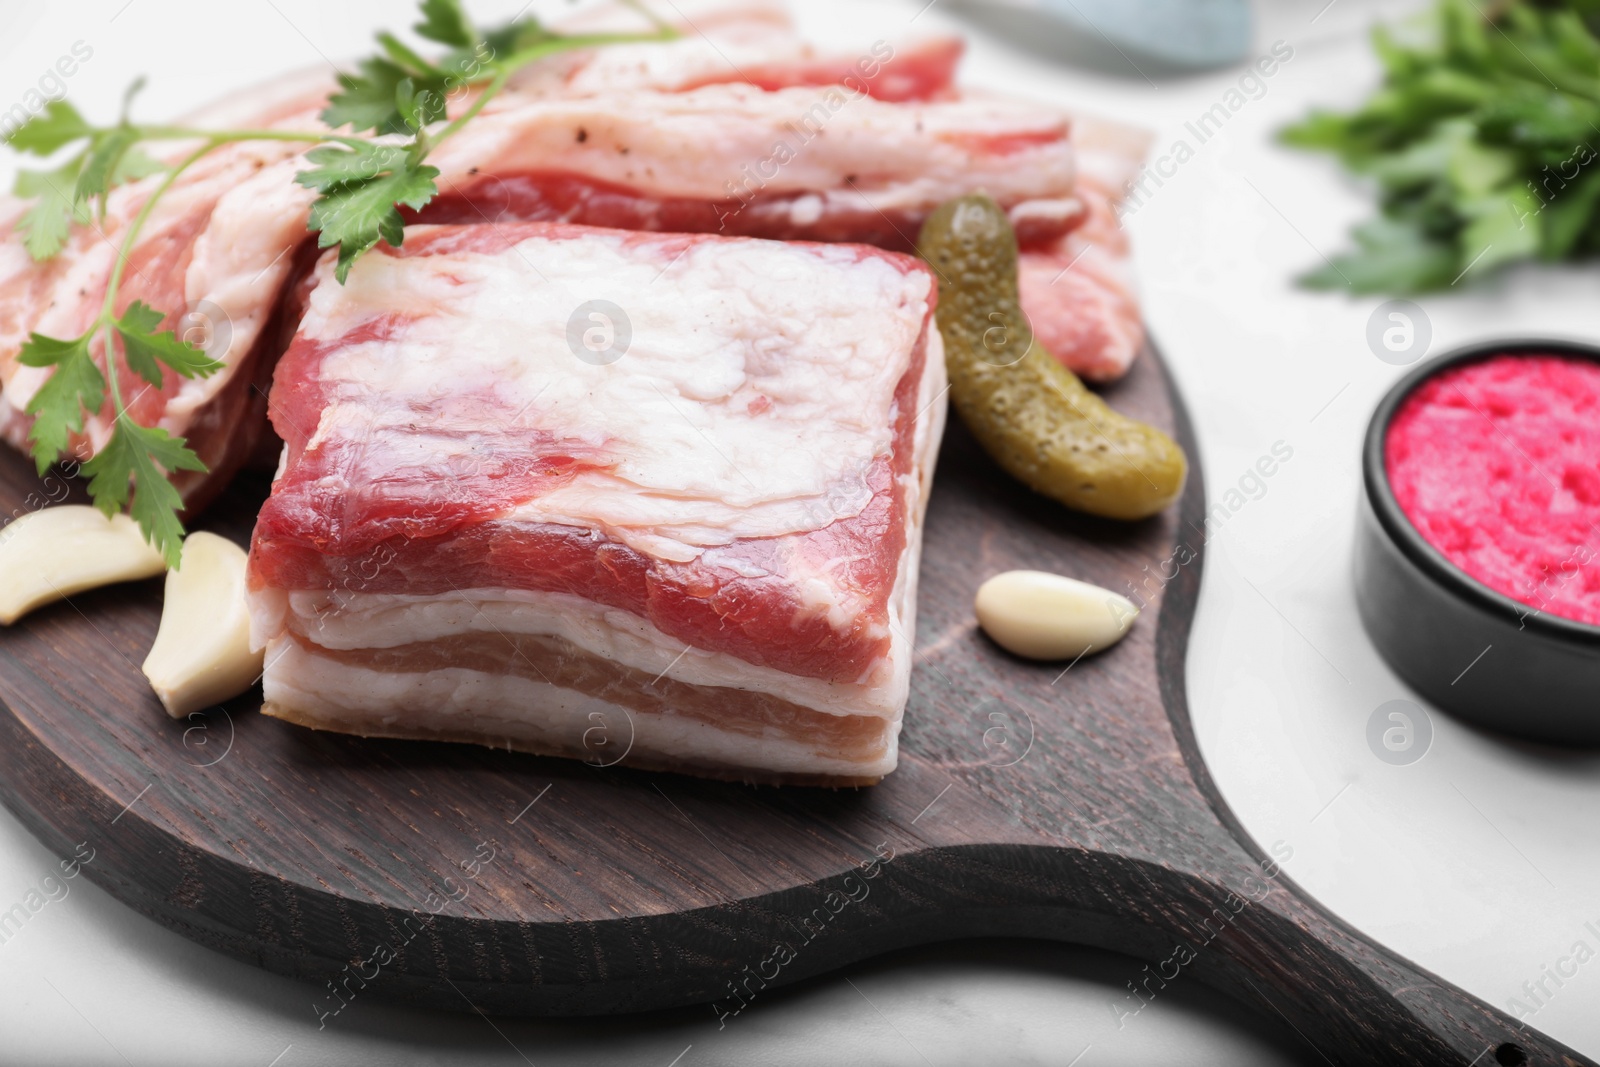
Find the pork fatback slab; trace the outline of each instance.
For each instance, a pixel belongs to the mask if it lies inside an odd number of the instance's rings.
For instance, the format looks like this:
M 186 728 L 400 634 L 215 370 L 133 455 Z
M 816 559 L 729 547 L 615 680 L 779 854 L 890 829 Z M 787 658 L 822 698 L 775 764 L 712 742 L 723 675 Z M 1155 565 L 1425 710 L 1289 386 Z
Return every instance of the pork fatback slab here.
M 937 286 L 917 259 L 864 246 L 616 231 L 551 222 L 412 228 L 402 249 L 381 248 L 359 262 L 342 288 L 323 262 L 299 333 L 278 367 L 270 414 L 286 444 L 282 467 L 255 529 L 250 575 L 255 639 L 267 648 L 266 711 L 308 726 L 379 736 L 447 739 L 754 781 L 869 784 L 892 770 L 908 686 L 921 523 L 944 415 L 942 347 L 932 321 Z

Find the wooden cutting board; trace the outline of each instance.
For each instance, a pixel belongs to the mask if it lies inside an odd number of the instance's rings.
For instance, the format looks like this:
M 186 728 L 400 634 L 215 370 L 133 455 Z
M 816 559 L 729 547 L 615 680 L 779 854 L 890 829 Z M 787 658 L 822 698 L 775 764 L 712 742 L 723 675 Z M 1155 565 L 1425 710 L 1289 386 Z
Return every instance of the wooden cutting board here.
M 159 582 L 96 591 L 41 611 L 0 635 L 0 799 L 61 857 L 93 855 L 81 872 L 136 910 L 208 946 L 307 982 L 308 1016 L 330 1019 L 356 997 L 401 999 L 437 1008 L 528 1015 L 608 1014 L 699 1002 L 721 1017 L 745 1011 L 771 988 L 901 946 L 973 935 L 1035 936 L 1119 950 L 1150 962 L 1132 981 L 1121 1011 L 1134 1014 L 1172 982 L 1203 981 L 1288 1022 L 1332 1063 L 1572 1064 L 1589 1062 L 1377 946 L 1312 903 L 1231 815 L 1201 761 L 1185 705 L 1184 657 L 1200 579 L 1204 493 L 1196 472 L 1178 508 L 1132 527 L 1076 515 L 1031 494 L 999 472 L 956 424 L 945 441 L 926 531 L 913 682 L 897 772 L 865 790 L 756 788 L 610 767 L 629 739 L 595 731 L 590 764 L 444 744 L 366 740 L 306 730 L 258 715 L 259 690 L 188 722 L 167 719 L 137 671 L 160 618 Z M 970 602 L 981 579 L 1013 567 L 1057 571 L 1151 600 L 1123 644 L 1069 666 L 1028 663 L 1005 654 L 976 631 Z M 1194 437 L 1157 357 L 1148 351 L 1109 397 L 1117 407 L 1171 430 L 1195 457 Z M 68 487 L 7 452 L 0 460 L 0 516 L 63 499 Z M 245 480 L 200 524 L 245 543 L 266 483 Z

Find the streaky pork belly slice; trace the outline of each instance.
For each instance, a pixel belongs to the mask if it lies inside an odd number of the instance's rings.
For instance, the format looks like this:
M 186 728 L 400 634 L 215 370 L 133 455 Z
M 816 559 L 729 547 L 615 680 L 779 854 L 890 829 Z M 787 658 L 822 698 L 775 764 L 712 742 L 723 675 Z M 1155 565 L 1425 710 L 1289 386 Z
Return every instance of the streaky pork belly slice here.
M 892 771 L 908 688 L 921 525 L 944 416 L 944 354 L 932 319 L 937 285 L 920 260 L 864 246 L 637 232 L 540 222 L 482 226 L 415 226 L 401 249 L 378 248 L 338 286 L 324 260 L 300 331 L 278 367 L 270 411 L 286 452 L 254 535 L 249 568 L 255 640 L 267 648 L 266 711 L 304 725 L 374 736 L 446 739 L 753 781 L 865 785 Z
M 935 207 L 953 197 L 982 190 L 1007 209 L 1023 245 L 1043 245 L 1068 233 L 1083 218 L 1084 206 L 1073 194 L 1075 165 L 1067 115 L 1053 108 L 993 96 L 891 103 L 836 85 L 767 89 L 745 84 L 716 84 L 682 92 L 626 91 L 591 97 L 536 100 L 513 104 L 479 117 L 429 159 L 441 168 L 440 197 L 421 211 L 420 221 L 463 224 L 514 220 L 559 221 L 630 229 L 868 243 L 898 251 L 912 251 L 919 228 Z
M 679 2 L 650 5 L 660 20 L 677 28 L 682 36 L 664 43 L 619 44 L 556 55 L 518 75 L 511 83 L 512 92 L 537 96 L 574 97 L 637 89 L 680 91 L 711 84 L 742 82 L 770 90 L 803 85 L 842 85 L 886 101 L 921 100 L 949 93 L 964 44 L 958 36 L 935 34 L 894 42 L 881 40 L 852 47 L 817 46 L 801 37 L 786 4 L 740 0 L 699 3 Z M 557 21 L 559 31 L 572 34 L 647 32 L 652 25 L 638 10 L 625 4 L 601 4 Z
M 315 256 L 295 251 L 308 243 L 305 222 L 313 194 L 292 182 L 300 164 L 298 145 L 271 142 L 222 145 L 183 174 L 154 209 L 130 255 L 118 296 L 118 314 L 138 300 L 168 315 L 159 329 L 176 329 L 226 366 L 210 378 L 184 379 L 168 370 L 160 388 L 151 387 L 119 361 L 116 371 L 128 414 L 140 423 L 184 436 L 211 470 L 206 474 L 185 471 L 173 479 L 191 510 L 203 505 L 252 454 L 266 429 L 266 389 L 274 362 L 299 318 L 290 283 L 310 269 Z M 103 222 L 75 227 L 61 253 L 46 262 L 34 262 L 13 230 L 29 206 L 0 195 L 0 325 L 0 439 L 24 451 L 32 421 L 25 408 L 53 371 L 21 365 L 17 357 L 30 332 L 66 339 L 81 336 L 98 315 L 125 231 L 162 178 L 153 176 L 114 190 Z M 298 78 L 219 104 L 194 117 L 194 123 L 313 129 L 329 80 Z M 108 401 L 68 446 L 82 460 L 98 451 L 111 436 L 115 412 Z M 160 150 L 169 163 L 192 151 L 193 144 L 168 144 Z M 106 363 L 101 338 L 90 347 L 102 369 Z
M 1070 370 L 1089 381 L 1108 382 L 1124 375 L 1143 345 L 1145 334 L 1131 267 L 1131 248 L 1118 209 L 1142 165 L 1151 136 L 1144 131 L 1101 120 L 1074 117 L 1074 139 L 1079 165 L 1076 194 L 1087 208 L 1085 220 L 1070 233 L 1042 247 L 1022 248 L 1019 257 L 1019 297 L 1038 339 Z
M 514 82 L 513 93 L 530 98 L 576 98 L 633 90 L 685 91 L 713 84 L 746 83 L 769 91 L 799 86 L 841 86 L 888 102 L 927 100 L 950 95 L 955 69 L 965 49 L 961 38 L 934 35 L 895 44 L 879 40 L 856 50 L 824 49 L 802 39 L 792 28 L 759 21 L 728 28 L 714 39 L 694 31 L 667 43 L 627 44 L 568 54 L 535 66 Z

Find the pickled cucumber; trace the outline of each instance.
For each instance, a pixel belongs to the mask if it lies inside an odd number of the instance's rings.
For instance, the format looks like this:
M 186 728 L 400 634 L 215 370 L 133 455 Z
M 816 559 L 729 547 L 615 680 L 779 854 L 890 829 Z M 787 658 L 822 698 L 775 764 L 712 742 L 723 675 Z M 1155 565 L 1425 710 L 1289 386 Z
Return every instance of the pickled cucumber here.
M 944 343 L 952 403 L 979 443 L 1006 471 L 1036 491 L 1080 511 L 1122 520 L 1137 520 L 1161 511 L 1181 494 L 1188 466 L 1181 448 L 1160 430 L 1115 412 L 1037 342 L 1019 304 L 1016 241 L 1005 212 L 987 196 L 971 195 L 943 203 L 925 222 L 917 248 L 939 278 L 937 322 Z

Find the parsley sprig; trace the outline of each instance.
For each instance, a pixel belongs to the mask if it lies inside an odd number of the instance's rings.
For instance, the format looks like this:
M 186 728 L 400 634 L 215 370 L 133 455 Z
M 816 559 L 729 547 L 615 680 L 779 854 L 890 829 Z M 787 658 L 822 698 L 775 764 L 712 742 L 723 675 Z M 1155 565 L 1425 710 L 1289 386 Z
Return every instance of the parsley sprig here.
M 1312 288 L 1348 288 L 1357 292 L 1418 292 L 1446 288 L 1508 263 L 1534 258 L 1555 261 L 1600 254 L 1600 4 L 1593 0 L 1441 0 L 1420 22 L 1373 30 L 1373 45 L 1384 70 L 1384 84 L 1359 109 L 1347 114 L 1316 112 L 1282 133 L 1288 145 L 1334 153 L 1352 172 L 1372 180 L 1378 188 L 1381 214 L 1354 229 L 1356 247 L 1300 280 Z
M 210 130 L 133 123 L 128 115 L 142 78 L 126 93 L 119 121 L 96 127 L 65 101 L 54 101 L 9 137 L 11 148 L 54 164 L 18 174 L 14 194 L 33 203 L 17 224 L 30 257 L 43 261 L 60 253 L 77 226 L 102 226 L 113 190 L 160 175 L 121 238 L 99 315 L 82 335 L 66 340 L 32 333 L 17 357 L 22 364 L 53 371 L 28 404 L 31 450 L 41 474 L 65 451 L 72 437 L 109 401 L 114 411 L 110 438 L 85 465 L 91 499 L 108 515 L 128 507 L 147 539 L 177 566 L 184 532 L 178 517 L 183 502 L 167 476 L 180 471 L 205 471 L 204 464 L 182 438 L 140 423 L 128 412 L 139 396 L 125 397 L 116 359 L 149 388 L 161 389 L 168 371 L 183 378 L 210 377 L 225 366 L 161 325 L 170 315 L 136 300 L 118 313 L 118 295 L 127 265 L 153 209 L 181 174 L 222 145 L 250 141 L 275 141 L 311 145 L 295 181 L 319 194 L 312 205 L 308 229 L 318 233 L 319 248 L 338 248 L 336 278 L 343 284 L 353 263 L 381 241 L 399 247 L 405 234 L 401 208 L 420 209 L 436 196 L 439 171 L 425 162 L 430 153 L 469 123 L 525 66 L 558 52 L 620 43 L 668 40 L 677 33 L 635 0 L 624 0 L 652 22 L 652 32 L 578 35 L 554 34 L 530 16 L 491 30 L 479 30 L 456 0 L 421 0 L 417 36 L 447 49 L 438 59 L 427 59 L 392 33 L 377 34 L 380 52 L 339 77 L 339 87 L 320 116 L 328 130 Z M 197 144 L 175 163 L 159 162 L 140 147 L 160 140 Z M 454 120 L 446 121 L 451 102 L 474 91 L 476 95 Z

